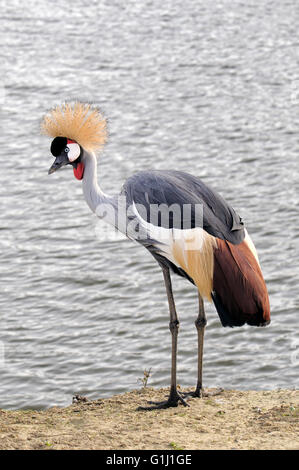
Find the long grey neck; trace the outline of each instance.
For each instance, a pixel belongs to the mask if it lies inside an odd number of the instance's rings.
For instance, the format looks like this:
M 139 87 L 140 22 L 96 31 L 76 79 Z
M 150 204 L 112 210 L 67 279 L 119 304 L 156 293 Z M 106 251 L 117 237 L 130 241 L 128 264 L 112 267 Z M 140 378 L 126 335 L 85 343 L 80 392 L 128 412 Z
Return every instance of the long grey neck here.
M 95 154 L 84 151 L 84 153 L 82 157 L 82 161 L 84 165 L 84 174 L 82 182 L 83 186 L 83 192 L 85 199 L 91 210 L 101 217 L 104 212 L 106 212 L 107 216 L 103 218 L 116 227 L 117 213 L 116 215 L 117 205 L 117 196 L 109 196 L 104 193 L 100 188 L 98 184 L 97 177 L 97 160 Z M 116 214 L 108 214 L 107 210 L 113 211 L 114 210 Z

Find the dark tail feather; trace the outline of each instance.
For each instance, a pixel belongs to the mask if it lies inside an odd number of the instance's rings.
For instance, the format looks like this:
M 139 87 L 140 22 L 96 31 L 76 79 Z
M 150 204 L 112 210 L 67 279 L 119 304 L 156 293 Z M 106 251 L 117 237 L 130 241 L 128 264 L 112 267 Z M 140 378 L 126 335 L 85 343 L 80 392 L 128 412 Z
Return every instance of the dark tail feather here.
M 239 245 L 232 245 L 231 243 L 217 239 L 218 248 L 214 252 L 214 265 L 213 288 L 212 298 L 223 326 L 241 326 L 246 323 L 250 325 L 260 326 L 264 326 L 270 323 L 270 308 L 267 290 L 259 265 L 245 240 Z
M 222 302 L 220 297 L 218 296 L 216 292 L 212 292 L 212 298 L 218 314 L 221 321 L 222 326 L 226 327 L 227 326 L 232 327 L 237 326 L 241 326 L 245 324 L 245 320 L 237 320 L 237 316 L 236 314 L 232 315 L 228 312 Z

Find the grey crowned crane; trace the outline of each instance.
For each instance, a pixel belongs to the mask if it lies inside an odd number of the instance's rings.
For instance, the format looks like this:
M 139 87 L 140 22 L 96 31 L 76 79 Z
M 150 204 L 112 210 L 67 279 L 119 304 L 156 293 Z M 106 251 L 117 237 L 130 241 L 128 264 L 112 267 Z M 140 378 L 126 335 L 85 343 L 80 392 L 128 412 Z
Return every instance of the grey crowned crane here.
M 164 402 L 156 403 L 142 409 L 162 408 L 176 406 L 181 402 L 186 406 L 185 395 L 177 391 L 176 370 L 177 342 L 179 323 L 172 291 L 170 272 L 184 277 L 197 287 L 199 299 L 199 312 L 195 323 L 198 334 L 198 376 L 196 389 L 191 395 L 195 397 L 201 397 L 203 393 L 202 384 L 202 363 L 204 334 L 206 323 L 203 299 L 214 303 L 223 326 L 241 326 L 245 324 L 263 326 L 270 323 L 270 308 L 267 290 L 255 248 L 241 218 L 223 198 L 198 178 L 183 172 L 171 170 L 159 171 L 155 170 L 138 172 L 126 180 L 119 195 L 108 196 L 98 187 L 97 174 L 97 154 L 106 141 L 106 120 L 94 106 L 77 102 L 61 104 L 46 114 L 42 122 L 42 132 L 52 137 L 51 152 L 56 159 L 49 170 L 49 175 L 65 165 L 72 165 L 75 178 L 82 181 L 83 193 L 89 208 L 102 217 L 104 213 L 109 214 L 108 220 L 119 230 L 148 249 L 162 269 L 168 300 L 170 316 L 169 326 L 172 338 L 171 384 L 169 398 Z M 120 196 L 125 203 L 119 204 Z

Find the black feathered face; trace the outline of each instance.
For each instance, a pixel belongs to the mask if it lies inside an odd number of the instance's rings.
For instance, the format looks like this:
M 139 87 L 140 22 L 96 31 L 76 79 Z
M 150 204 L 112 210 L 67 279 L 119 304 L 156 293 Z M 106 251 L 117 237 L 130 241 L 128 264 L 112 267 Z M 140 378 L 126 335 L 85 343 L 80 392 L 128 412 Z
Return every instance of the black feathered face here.
M 75 170 L 77 170 L 78 165 L 80 162 L 81 153 L 81 149 L 80 145 L 76 142 L 72 140 L 65 137 L 57 137 L 52 141 L 51 148 L 51 152 L 54 157 L 56 157 L 54 162 L 49 170 L 49 174 L 53 173 L 63 166 L 70 164 L 74 167 L 75 176 L 77 177 L 80 176 L 76 174 Z M 81 177 L 77 179 L 82 179 Z
M 52 154 L 56 157 L 64 150 L 67 145 L 67 138 L 65 137 L 55 137 L 51 144 L 51 148 L 50 149 Z

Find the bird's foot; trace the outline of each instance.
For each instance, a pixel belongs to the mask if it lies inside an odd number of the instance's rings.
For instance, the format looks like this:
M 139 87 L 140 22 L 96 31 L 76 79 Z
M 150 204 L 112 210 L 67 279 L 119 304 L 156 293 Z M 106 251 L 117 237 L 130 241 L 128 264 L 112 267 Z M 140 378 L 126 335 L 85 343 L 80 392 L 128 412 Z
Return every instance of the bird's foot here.
M 185 399 L 192 398 L 200 398 L 207 397 L 216 396 L 222 393 L 225 390 L 222 388 L 218 388 L 215 390 L 209 391 L 209 392 L 204 390 L 201 388 L 197 387 L 192 393 L 192 391 L 188 392 L 183 392 L 182 395 Z
M 144 406 L 146 407 L 140 406 L 136 409 L 138 410 L 146 410 L 165 409 L 171 407 L 177 407 L 180 402 L 185 406 L 188 407 L 190 406 L 187 402 L 185 398 L 175 389 L 174 389 L 172 390 L 171 390 L 170 394 L 167 400 L 159 402 L 149 401 L 148 402 L 148 403 L 153 406 Z

